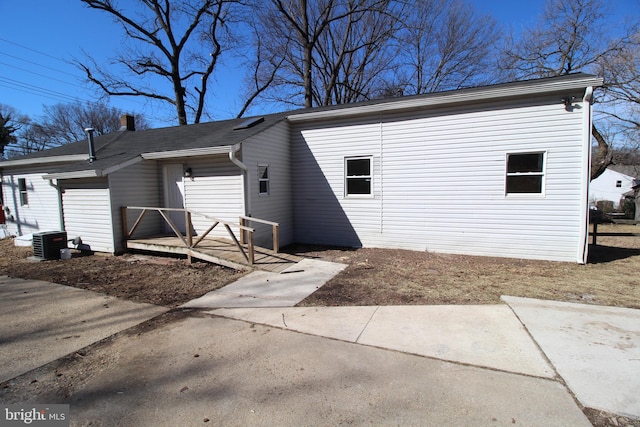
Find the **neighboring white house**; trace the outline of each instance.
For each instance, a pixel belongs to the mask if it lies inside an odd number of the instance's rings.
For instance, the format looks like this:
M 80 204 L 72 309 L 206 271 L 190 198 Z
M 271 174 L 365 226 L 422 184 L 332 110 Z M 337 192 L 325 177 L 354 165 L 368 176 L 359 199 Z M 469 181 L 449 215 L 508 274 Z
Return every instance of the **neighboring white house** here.
M 625 194 L 632 190 L 635 176 L 633 167 L 613 165 L 607 168 L 599 177 L 591 181 L 590 188 L 590 200 L 593 207 L 599 201 L 609 201 L 613 202 L 614 208 L 618 208 Z
M 243 214 L 280 223 L 282 246 L 295 242 L 360 247 L 392 247 L 448 253 L 586 262 L 588 247 L 589 184 L 592 90 L 603 82 L 592 75 L 572 75 L 330 107 L 316 108 L 249 118 L 135 132 L 127 130 L 95 138 L 97 160 L 88 163 L 86 140 L 0 163 L 4 196 L 11 232 L 18 234 L 53 228 L 66 230 L 70 238 L 79 237 L 94 250 L 112 252 L 123 250 L 120 206 L 183 207 L 233 221 Z M 145 224 L 149 234 L 163 230 L 160 221 Z M 257 243 L 265 245 L 269 240 L 267 231 L 257 234 Z M 207 224 L 194 222 L 196 235 L 203 232 Z

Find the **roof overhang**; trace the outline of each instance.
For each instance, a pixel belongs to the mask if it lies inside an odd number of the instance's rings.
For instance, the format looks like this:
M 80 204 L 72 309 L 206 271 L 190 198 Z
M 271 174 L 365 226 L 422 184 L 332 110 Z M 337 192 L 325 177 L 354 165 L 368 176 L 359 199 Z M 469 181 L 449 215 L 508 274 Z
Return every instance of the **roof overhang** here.
M 232 145 L 223 145 L 225 146 L 220 146 L 196 148 L 190 149 L 155 152 L 144 153 L 140 156 L 146 160 L 155 160 L 185 157 L 199 156 L 221 154 L 227 154 L 232 151 Z
M 578 75 L 538 80 L 534 80 L 458 90 L 397 99 L 346 108 L 329 109 L 320 111 L 303 112 L 289 115 L 287 119 L 291 122 L 340 118 L 370 114 L 434 107 L 453 104 L 470 103 L 508 98 L 539 95 L 549 93 L 582 89 L 601 86 L 603 82 L 602 78 L 589 75 Z
M 42 176 L 43 179 L 64 179 L 87 178 L 101 177 L 106 176 L 118 170 L 144 160 L 138 155 L 137 157 L 110 167 L 103 169 L 88 169 L 75 171 L 51 173 Z
M 8 160 L 0 162 L 0 168 L 9 167 L 14 167 L 27 166 L 49 164 L 56 163 L 75 162 L 77 161 L 88 160 L 88 154 L 78 154 L 74 155 L 59 156 L 47 157 L 37 157 L 24 159 L 12 160 Z

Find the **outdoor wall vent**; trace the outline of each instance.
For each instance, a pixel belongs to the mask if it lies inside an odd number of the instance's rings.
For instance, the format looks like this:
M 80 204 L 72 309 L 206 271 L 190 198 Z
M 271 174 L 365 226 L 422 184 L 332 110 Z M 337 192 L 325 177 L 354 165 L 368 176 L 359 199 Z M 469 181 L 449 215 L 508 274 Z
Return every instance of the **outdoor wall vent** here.
M 250 128 L 260 123 L 261 123 L 265 120 L 264 117 L 254 117 L 243 122 L 232 129 L 234 130 L 238 130 Z

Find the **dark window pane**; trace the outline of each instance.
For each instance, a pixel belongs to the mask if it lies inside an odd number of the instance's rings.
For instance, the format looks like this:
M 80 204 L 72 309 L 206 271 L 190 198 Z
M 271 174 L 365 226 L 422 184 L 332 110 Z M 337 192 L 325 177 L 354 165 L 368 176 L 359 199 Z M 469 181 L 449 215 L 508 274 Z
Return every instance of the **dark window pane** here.
M 347 176 L 370 176 L 370 159 L 352 159 L 347 161 Z
M 20 178 L 19 177 L 18 182 L 19 191 L 26 191 L 26 179 L 22 178 Z
M 532 154 L 512 154 L 508 156 L 508 163 L 507 172 L 510 173 L 535 172 L 542 172 L 543 168 L 543 153 L 536 153 Z
M 371 194 L 371 178 L 348 178 L 347 181 L 347 195 L 360 194 Z
M 260 179 L 268 179 L 268 167 L 266 166 L 261 166 L 260 165 L 258 174 Z
M 531 176 L 526 175 L 522 176 L 507 176 L 507 193 L 542 193 L 542 176 Z
M 259 192 L 260 194 L 264 194 L 268 193 L 268 181 L 260 181 L 259 184 Z

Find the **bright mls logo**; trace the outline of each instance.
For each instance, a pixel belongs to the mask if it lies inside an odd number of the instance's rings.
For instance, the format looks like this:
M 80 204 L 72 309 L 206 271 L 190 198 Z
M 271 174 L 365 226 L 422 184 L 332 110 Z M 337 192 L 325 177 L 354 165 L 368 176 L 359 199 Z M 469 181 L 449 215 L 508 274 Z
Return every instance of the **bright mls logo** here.
M 15 404 L 13 405 L 0 405 L 1 412 L 0 419 L 0 427 L 19 426 L 23 426 L 28 425 L 42 427 L 69 427 L 69 405 L 61 404 L 54 404 L 48 405 L 38 404 L 34 405 L 22 404 Z

